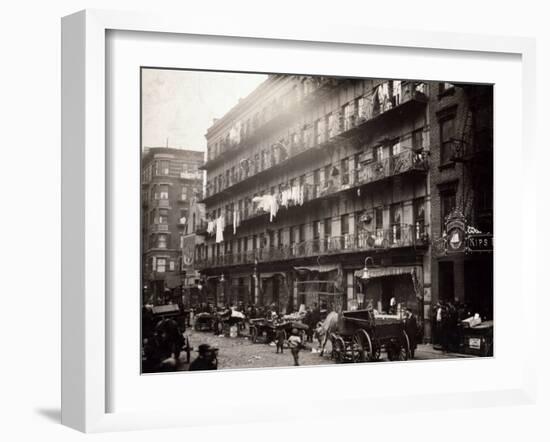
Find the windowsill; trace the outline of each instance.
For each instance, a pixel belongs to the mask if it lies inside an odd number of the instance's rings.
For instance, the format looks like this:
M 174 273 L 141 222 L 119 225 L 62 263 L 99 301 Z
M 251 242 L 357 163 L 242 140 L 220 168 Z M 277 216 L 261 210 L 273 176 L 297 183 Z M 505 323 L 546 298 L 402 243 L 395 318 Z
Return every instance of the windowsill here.
M 447 162 L 449 163 L 445 163 L 438 166 L 438 169 L 441 171 L 449 169 L 454 169 L 455 167 L 455 163 L 453 162 Z

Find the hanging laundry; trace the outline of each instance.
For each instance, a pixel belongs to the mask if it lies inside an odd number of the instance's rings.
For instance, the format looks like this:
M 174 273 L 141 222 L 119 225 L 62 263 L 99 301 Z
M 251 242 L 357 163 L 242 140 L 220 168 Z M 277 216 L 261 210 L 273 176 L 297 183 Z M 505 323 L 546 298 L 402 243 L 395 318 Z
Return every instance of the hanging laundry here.
M 394 102 L 395 106 L 398 106 L 401 102 L 401 88 L 402 82 L 399 80 L 393 80 L 393 94 Z
M 216 221 L 208 221 L 207 228 L 207 233 L 211 235 L 214 233 L 216 226 Z
M 225 227 L 225 218 L 222 214 L 222 216 L 218 217 L 215 222 L 216 226 L 216 243 L 224 242 L 223 241 L 223 231 Z

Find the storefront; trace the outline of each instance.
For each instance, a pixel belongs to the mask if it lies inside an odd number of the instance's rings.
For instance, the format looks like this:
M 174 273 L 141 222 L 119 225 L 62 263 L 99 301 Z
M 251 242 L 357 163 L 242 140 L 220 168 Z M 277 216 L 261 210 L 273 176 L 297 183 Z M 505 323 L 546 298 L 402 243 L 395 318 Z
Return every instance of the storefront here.
M 372 267 L 365 273 L 364 269 L 356 271 L 355 274 L 358 292 L 358 308 L 366 308 L 369 304 L 378 312 L 383 314 L 403 312 L 407 307 L 419 318 L 423 317 L 423 290 L 421 282 L 423 279 L 423 270 L 421 265 L 413 266 L 392 266 Z
M 297 308 L 302 304 L 310 308 L 316 305 L 323 310 L 340 312 L 347 309 L 346 297 L 346 293 L 344 289 L 344 277 L 342 266 L 338 264 L 327 264 L 323 265 L 294 267 L 296 277 L 294 299 L 294 304 Z

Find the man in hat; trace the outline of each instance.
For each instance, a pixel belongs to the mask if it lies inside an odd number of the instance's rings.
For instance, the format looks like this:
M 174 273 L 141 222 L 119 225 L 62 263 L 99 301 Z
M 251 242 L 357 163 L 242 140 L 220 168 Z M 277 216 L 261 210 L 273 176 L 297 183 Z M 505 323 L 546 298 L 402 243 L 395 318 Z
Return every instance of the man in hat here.
M 415 351 L 417 347 L 418 327 L 418 322 L 416 316 L 413 312 L 411 308 L 406 308 L 405 315 L 405 328 L 409 341 L 410 346 L 411 358 L 414 358 Z
M 200 344 L 198 348 L 198 357 L 191 363 L 189 367 L 189 371 L 210 370 L 217 370 L 217 353 L 218 349 L 213 347 L 208 344 Z

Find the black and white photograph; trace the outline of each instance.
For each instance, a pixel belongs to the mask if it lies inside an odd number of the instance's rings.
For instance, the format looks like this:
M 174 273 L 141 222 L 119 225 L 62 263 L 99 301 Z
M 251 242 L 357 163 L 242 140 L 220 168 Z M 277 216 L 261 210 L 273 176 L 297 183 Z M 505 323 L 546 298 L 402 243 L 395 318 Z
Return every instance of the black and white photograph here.
M 142 373 L 287 367 L 493 357 L 493 85 L 408 79 L 339 77 L 302 74 L 232 72 L 141 67 L 141 349 Z

